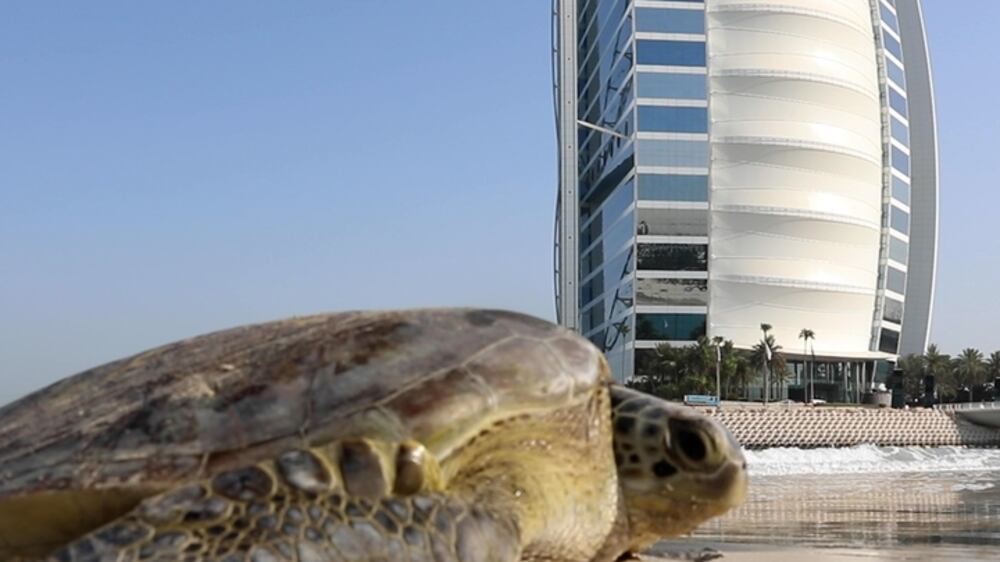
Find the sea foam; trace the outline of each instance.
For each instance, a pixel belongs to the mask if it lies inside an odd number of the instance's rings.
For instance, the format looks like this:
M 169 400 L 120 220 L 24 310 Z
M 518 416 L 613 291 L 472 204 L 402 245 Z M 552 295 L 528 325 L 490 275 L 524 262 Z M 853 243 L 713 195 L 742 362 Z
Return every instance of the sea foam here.
M 780 448 L 744 451 L 751 476 L 803 474 L 876 473 L 935 472 L 960 471 L 1000 471 L 1000 450 L 956 447 L 880 447 L 872 445 L 861 445 L 848 448 L 820 448 L 814 449 Z

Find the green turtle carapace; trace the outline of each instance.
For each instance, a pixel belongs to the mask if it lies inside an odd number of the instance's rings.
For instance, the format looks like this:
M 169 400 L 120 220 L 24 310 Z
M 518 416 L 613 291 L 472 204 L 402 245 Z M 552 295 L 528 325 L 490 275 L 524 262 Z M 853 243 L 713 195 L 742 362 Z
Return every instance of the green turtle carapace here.
M 610 562 L 663 538 L 679 535 L 743 502 L 748 484 L 742 450 L 722 426 L 692 410 L 612 384 L 605 358 L 587 339 L 544 321 L 507 311 L 442 309 L 317 315 L 231 329 L 170 344 L 72 376 L 0 409 L 0 560 L 79 562 L 129 561 L 236 562 L 514 561 Z

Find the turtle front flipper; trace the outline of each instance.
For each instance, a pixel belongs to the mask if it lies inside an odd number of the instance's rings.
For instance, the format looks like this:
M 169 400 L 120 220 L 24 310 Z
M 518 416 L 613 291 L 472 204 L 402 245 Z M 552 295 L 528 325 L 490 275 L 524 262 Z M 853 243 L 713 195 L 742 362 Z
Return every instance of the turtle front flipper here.
M 381 445 L 359 440 L 341 443 L 334 460 L 316 451 L 300 450 L 287 453 L 273 461 L 219 474 L 209 481 L 188 485 L 145 500 L 130 513 L 58 550 L 48 560 L 63 562 L 147 561 L 158 562 L 372 562 L 380 561 L 511 562 L 519 560 L 521 549 L 516 522 L 512 516 L 469 504 L 461 498 L 432 490 L 436 464 L 421 456 L 418 446 L 400 446 L 393 467 L 378 454 Z
M 184 521 L 178 524 L 158 525 L 135 512 L 66 546 L 50 558 L 47 562 L 178 562 L 396 562 L 515 562 L 521 558 L 517 527 L 512 520 L 444 494 L 419 495 L 406 498 L 388 497 L 375 502 L 332 494 L 325 497 L 287 499 L 277 511 L 261 511 L 253 501 L 242 505 L 213 497 L 191 502 Z M 224 506 L 232 512 L 222 517 L 197 520 Z M 173 494 L 189 498 L 192 489 L 177 490 Z M 172 502 L 177 500 L 169 494 L 159 500 Z

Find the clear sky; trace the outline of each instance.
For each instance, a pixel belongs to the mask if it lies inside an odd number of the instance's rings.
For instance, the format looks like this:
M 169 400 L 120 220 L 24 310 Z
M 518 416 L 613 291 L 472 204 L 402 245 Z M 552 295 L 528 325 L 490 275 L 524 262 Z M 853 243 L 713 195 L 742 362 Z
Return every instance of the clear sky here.
M 502 2 L 371 0 L 277 2 L 8 2 L 0 3 L 0 403 L 85 368 L 183 337 L 244 323 L 330 310 L 445 305 L 510 307 L 551 319 L 555 156 L 549 58 L 549 0 L 509 0 Z M 925 0 L 937 94 L 942 166 L 940 259 L 933 339 L 952 354 L 967 346 L 1000 350 L 1000 237 L 997 233 L 997 188 L 998 70 L 995 21 L 1000 21 L 1000 2 L 981 0 Z

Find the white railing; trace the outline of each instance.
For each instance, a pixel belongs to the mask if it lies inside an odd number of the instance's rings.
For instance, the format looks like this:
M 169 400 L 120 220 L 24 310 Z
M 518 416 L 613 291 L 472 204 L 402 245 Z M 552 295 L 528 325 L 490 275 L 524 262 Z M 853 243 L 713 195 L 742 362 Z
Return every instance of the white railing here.
M 962 403 L 938 404 L 934 405 L 934 409 L 949 411 L 980 410 L 1000 410 L 1000 402 L 972 402 L 970 403 Z

